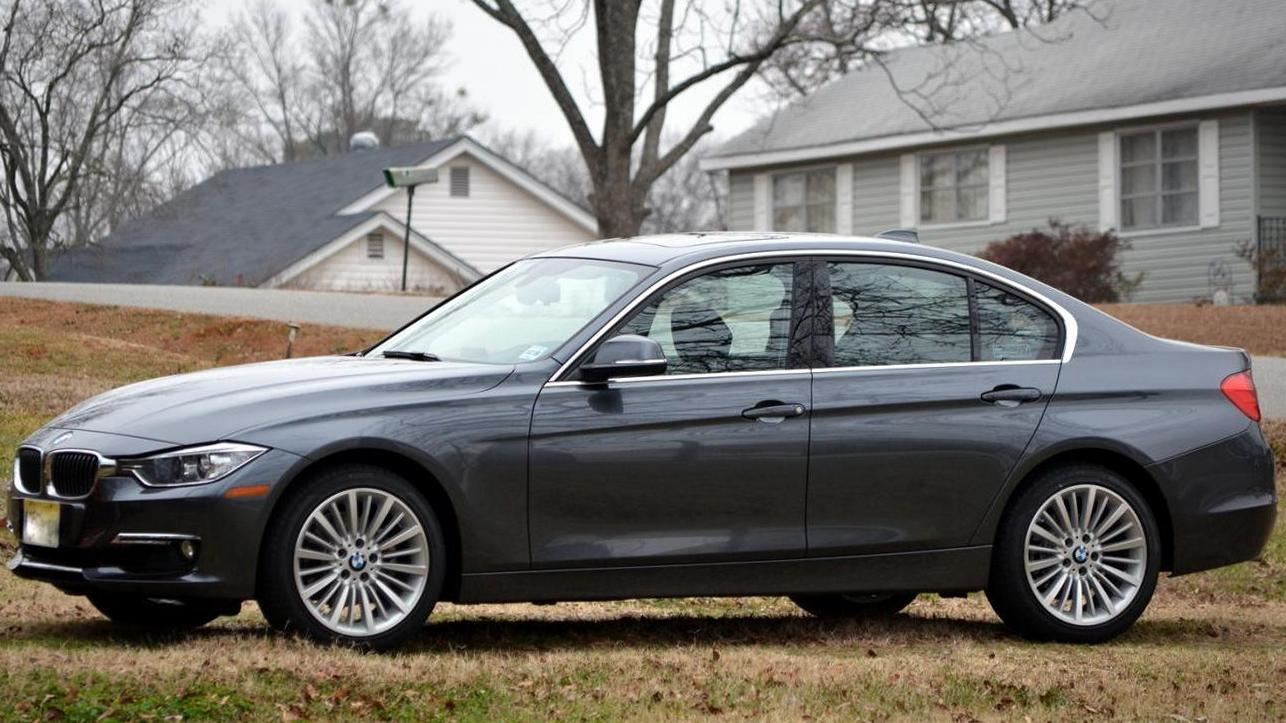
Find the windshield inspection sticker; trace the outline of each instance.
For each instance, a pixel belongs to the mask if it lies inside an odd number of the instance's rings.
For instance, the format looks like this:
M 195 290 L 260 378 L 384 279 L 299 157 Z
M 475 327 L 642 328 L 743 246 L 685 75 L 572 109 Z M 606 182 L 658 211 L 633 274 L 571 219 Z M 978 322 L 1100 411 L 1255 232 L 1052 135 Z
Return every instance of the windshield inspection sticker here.
M 536 359 L 545 353 L 547 349 L 547 346 L 536 345 L 532 345 L 519 355 L 519 359 L 525 361 Z

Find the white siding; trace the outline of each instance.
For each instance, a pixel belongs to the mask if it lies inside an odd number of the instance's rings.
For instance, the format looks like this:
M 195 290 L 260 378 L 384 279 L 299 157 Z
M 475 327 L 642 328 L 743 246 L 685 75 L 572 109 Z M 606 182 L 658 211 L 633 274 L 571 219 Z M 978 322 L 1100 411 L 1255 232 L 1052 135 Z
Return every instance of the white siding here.
M 1182 302 L 1210 294 L 1208 268 L 1213 261 L 1223 261 L 1233 273 L 1233 295 L 1240 300 L 1251 296 L 1253 278 L 1249 265 L 1234 256 L 1235 242 L 1252 237 L 1250 114 L 1244 111 L 1217 116 L 1219 133 L 1219 227 L 1128 237 L 1133 248 L 1122 256 L 1125 273 L 1145 272 L 1144 283 L 1133 299 L 1140 302 Z M 1004 223 L 922 230 L 922 242 L 968 253 L 979 253 L 987 243 L 1045 225 L 1051 217 L 1097 229 L 1100 221 L 1099 133 L 1113 128 L 1089 127 L 1003 138 L 1006 149 L 1006 210 Z M 901 225 L 905 202 L 901 196 L 903 163 L 897 153 L 837 159 L 853 162 L 853 227 L 856 234 L 867 235 Z M 740 179 L 763 168 L 731 173 L 731 188 L 738 189 Z M 1286 160 L 1282 160 L 1282 206 L 1286 209 Z M 1280 139 L 1286 147 L 1286 127 Z
M 730 173 L 729 180 L 728 224 L 729 230 L 744 231 L 753 230 L 755 225 L 755 202 L 754 179 L 753 175 L 744 173 Z
M 368 258 L 366 236 L 362 235 L 339 251 L 285 283 L 284 287 L 317 290 L 371 292 L 396 291 L 400 289 L 404 242 L 401 237 L 384 233 L 384 256 L 381 260 Z M 461 286 L 460 280 L 429 257 L 412 247 L 408 263 L 408 290 L 443 297 Z
M 450 185 L 444 171 L 441 182 L 419 187 L 415 193 L 412 225 L 417 231 L 466 261 L 485 274 L 517 258 L 540 251 L 594 239 L 596 235 L 465 153 L 446 163 L 450 167 L 470 167 L 469 197 L 453 197 L 449 195 Z M 400 221 L 406 217 L 406 191 L 400 190 L 374 206 L 376 210 L 383 210 Z

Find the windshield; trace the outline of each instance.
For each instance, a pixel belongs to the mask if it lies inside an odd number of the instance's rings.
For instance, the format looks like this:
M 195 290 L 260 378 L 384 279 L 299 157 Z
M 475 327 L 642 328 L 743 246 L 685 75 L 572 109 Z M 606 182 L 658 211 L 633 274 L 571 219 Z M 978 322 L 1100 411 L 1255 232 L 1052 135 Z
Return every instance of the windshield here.
M 537 258 L 519 261 L 446 302 L 415 323 L 376 346 L 368 355 L 377 357 L 388 351 L 409 352 L 431 355 L 443 360 L 494 363 L 513 363 L 544 358 L 639 282 L 652 267 L 611 261 L 565 258 Z

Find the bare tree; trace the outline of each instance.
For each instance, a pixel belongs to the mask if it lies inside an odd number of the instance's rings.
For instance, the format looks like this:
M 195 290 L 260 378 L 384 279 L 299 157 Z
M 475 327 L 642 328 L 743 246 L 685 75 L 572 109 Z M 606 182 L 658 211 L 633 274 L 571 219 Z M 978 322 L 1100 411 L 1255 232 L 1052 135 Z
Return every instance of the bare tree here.
M 484 116 L 472 108 L 463 90 L 445 91 L 437 81 L 447 61 L 442 49 L 450 35 L 450 25 L 435 16 L 417 24 L 404 4 L 386 0 L 313 0 L 306 10 L 302 37 L 296 33 L 285 11 L 273 0 L 257 0 L 235 24 L 236 51 L 230 57 L 227 71 L 241 97 L 228 100 L 227 109 L 243 108 L 243 119 L 234 127 L 257 161 L 278 162 L 344 152 L 353 133 L 372 130 L 386 143 L 391 145 L 462 132 L 482 121 Z
M 702 137 L 713 130 L 712 120 L 723 104 L 761 73 L 776 85 L 802 92 L 901 42 L 949 42 L 999 27 L 995 19 L 1021 24 L 1048 19 L 1083 0 L 689 0 L 504 0 L 471 0 L 479 9 L 515 33 L 568 123 L 591 179 L 590 204 L 604 236 L 636 234 L 650 212 L 648 201 L 652 185 L 688 154 Z M 573 93 L 558 55 L 576 33 L 592 27 L 597 51 L 597 98 L 585 105 Z M 700 87 L 708 91 L 696 119 L 674 132 L 666 128 L 667 113 L 674 101 Z M 590 113 L 602 114 L 602 125 L 597 134 L 590 128 Z M 651 40 L 640 47 L 640 35 Z
M 74 227 L 97 224 L 86 217 L 69 221 L 72 211 L 84 213 L 87 205 L 108 197 L 108 224 L 125 216 L 131 188 L 140 182 L 137 174 L 109 175 L 139 161 L 131 130 L 167 111 L 165 97 L 191 69 L 194 47 L 193 23 L 172 21 L 186 5 L 180 0 L 9 0 L 0 3 L 4 21 L 0 55 L 0 168 L 4 173 L 0 202 L 5 224 L 0 253 L 20 280 L 46 279 L 51 255 L 63 246 L 81 240 Z M 93 187 L 106 181 L 117 186 L 96 195 Z

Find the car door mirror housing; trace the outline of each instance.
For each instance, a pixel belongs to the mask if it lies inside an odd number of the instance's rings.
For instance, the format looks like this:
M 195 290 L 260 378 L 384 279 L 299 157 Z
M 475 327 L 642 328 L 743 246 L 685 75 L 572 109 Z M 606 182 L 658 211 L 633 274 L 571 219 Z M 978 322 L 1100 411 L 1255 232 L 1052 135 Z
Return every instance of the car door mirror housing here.
M 660 345 L 656 341 L 640 335 L 624 334 L 609 339 L 599 347 L 591 361 L 581 366 L 579 372 L 582 381 L 600 383 L 615 378 L 645 376 L 663 374 L 667 367 L 667 361 Z

